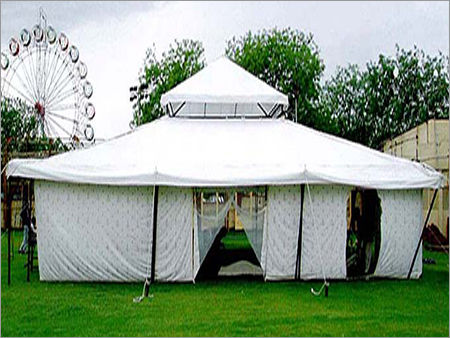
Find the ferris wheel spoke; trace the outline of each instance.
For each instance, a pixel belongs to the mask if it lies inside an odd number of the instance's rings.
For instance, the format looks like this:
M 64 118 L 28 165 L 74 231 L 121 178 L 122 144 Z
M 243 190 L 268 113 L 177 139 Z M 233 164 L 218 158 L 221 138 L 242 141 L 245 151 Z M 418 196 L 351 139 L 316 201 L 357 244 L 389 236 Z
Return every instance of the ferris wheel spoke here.
M 46 87 L 48 72 L 48 62 L 51 60 L 46 58 L 51 56 L 48 55 L 49 48 L 47 48 L 45 49 L 44 58 L 44 71 L 42 83 L 43 93 L 43 99 L 45 102 L 46 96 Z
M 77 108 L 77 105 L 73 103 L 64 104 L 62 105 L 56 105 L 56 102 L 55 104 L 49 105 L 48 104 L 47 109 L 53 112 L 54 111 L 60 111 L 73 110 Z
M 58 137 L 58 134 L 55 128 L 53 128 L 51 124 L 45 119 L 44 118 L 44 123 L 47 127 L 48 132 L 48 136 Z
M 39 45 L 38 47 L 37 60 L 38 58 L 37 67 L 37 79 L 36 77 L 37 83 L 37 87 L 38 93 L 40 98 L 42 98 L 43 93 L 42 92 L 42 75 L 43 77 L 42 71 L 43 61 L 41 55 L 42 54 L 41 51 L 42 46 Z
M 51 93 L 50 92 L 47 99 L 48 104 L 51 104 L 58 95 L 61 94 L 62 91 L 67 88 L 67 87 L 74 78 L 73 74 L 69 73 L 70 74 L 66 75 L 64 80 L 58 85 L 58 89 L 55 88 Z M 74 88 L 72 85 L 71 90 L 74 90 Z
M 53 118 L 51 116 L 47 116 L 48 119 L 52 121 L 52 123 L 56 126 L 66 134 L 70 137 L 72 136 L 70 132 L 69 132 L 63 127 Z
M 73 88 L 69 88 L 68 90 L 59 94 L 52 99 L 52 101 L 48 102 L 49 105 L 61 103 L 69 97 L 73 95 L 75 94 L 73 93 L 77 93 L 77 90 Z
M 37 97 L 37 101 L 39 101 L 39 95 L 37 81 L 37 75 L 35 63 L 35 58 L 33 58 L 33 54 L 35 55 L 38 53 L 30 53 L 29 51 L 29 55 L 28 57 L 30 68 L 32 84 L 33 87 Z
M 42 98 L 40 86 L 40 46 L 41 45 L 37 44 L 37 53 L 34 53 L 35 57 L 35 65 L 34 63 L 35 69 L 35 77 L 36 89 L 38 96 L 40 102 Z
M 20 90 L 15 87 L 9 80 L 5 79 L 3 79 L 4 82 L 18 94 L 29 103 L 30 103 L 33 107 L 35 103 L 33 102 L 31 98 L 26 95 Z
M 49 62 L 48 74 L 45 81 L 44 86 L 44 92 L 47 93 L 48 89 L 48 87 L 52 82 L 56 68 L 56 64 L 55 61 L 57 60 L 56 53 L 57 55 L 57 50 L 55 49 L 53 54 L 51 54 L 51 62 Z M 47 86 L 47 82 L 48 80 L 48 84 Z
M 6 74 L 5 79 L 10 78 L 12 79 L 15 75 L 19 81 L 25 90 L 25 91 L 32 100 L 35 101 L 36 99 L 34 95 L 30 90 L 29 87 L 22 78 L 15 68 L 12 73 L 9 77 Z M 2 85 L 2 91 L 3 93 L 4 88 Z
M 20 60 L 23 67 L 22 66 L 30 91 L 34 92 L 33 93 L 33 97 L 34 97 L 36 101 L 38 98 L 35 88 L 33 85 L 32 77 L 31 66 L 28 64 L 29 67 L 27 67 L 27 62 L 20 56 L 19 55 L 19 60 Z M 30 69 L 30 73 L 29 71 Z
M 62 60 L 57 56 L 55 58 L 56 60 L 54 66 L 53 65 L 54 70 L 51 78 L 48 85 L 47 92 L 51 92 L 50 91 L 53 87 L 55 85 L 55 81 L 61 73 L 62 73 L 64 69 Z
M 33 58 L 31 54 L 29 54 L 27 58 L 23 59 L 24 67 L 27 71 L 27 73 L 26 73 L 29 78 L 29 85 L 32 90 L 37 102 L 39 99 L 39 94 L 38 96 L 36 77 L 34 67 Z M 28 65 L 28 68 L 25 66 Z M 28 72 L 29 69 L 29 74 Z
M 46 120 L 45 119 L 41 121 L 43 122 L 41 122 L 44 130 L 43 131 L 43 135 L 48 135 L 46 136 L 50 137 L 52 133 Z
M 64 71 L 65 70 L 67 70 L 67 67 L 64 61 L 61 62 L 60 67 L 57 78 L 56 79 L 50 87 L 49 85 L 48 96 L 52 95 L 52 94 L 56 87 L 57 88 L 58 88 L 62 75 L 63 77 Z M 48 98 L 47 99 L 48 101 Z
M 46 111 L 46 114 L 50 114 L 51 116 L 65 120 L 73 123 L 76 124 L 78 123 L 78 121 L 74 119 L 64 116 L 54 112 L 55 111 Z

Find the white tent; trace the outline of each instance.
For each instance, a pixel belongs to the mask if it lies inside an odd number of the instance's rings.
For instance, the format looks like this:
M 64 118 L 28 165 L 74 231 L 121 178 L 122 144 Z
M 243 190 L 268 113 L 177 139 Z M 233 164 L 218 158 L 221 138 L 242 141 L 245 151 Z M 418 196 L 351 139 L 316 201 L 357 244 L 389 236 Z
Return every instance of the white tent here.
M 271 118 L 287 106 L 287 97 L 268 86 L 227 59 L 221 58 L 164 95 L 161 102 L 170 115 L 142 126 L 127 134 L 91 148 L 73 151 L 42 160 L 13 160 L 8 164 L 7 175 L 35 179 L 36 216 L 39 227 L 38 237 L 40 276 L 42 280 L 85 280 L 128 281 L 152 277 L 161 281 L 190 281 L 195 279 L 202 263 L 230 207 L 234 205 L 257 256 L 266 279 L 346 278 L 347 202 L 350 190 L 354 187 L 378 189 L 382 209 L 380 254 L 374 275 L 406 278 L 420 236 L 422 223 L 421 188 L 439 188 L 443 183 L 443 176 L 428 166 L 384 154 L 345 140 L 316 131 L 283 119 Z M 247 209 L 234 198 L 234 192 L 243 187 L 265 187 L 265 206 L 261 209 Z M 206 187 L 229 192 L 227 200 L 208 211 L 199 210 L 196 200 L 197 192 Z M 421 273 L 421 255 L 420 251 L 411 276 L 418 278 Z

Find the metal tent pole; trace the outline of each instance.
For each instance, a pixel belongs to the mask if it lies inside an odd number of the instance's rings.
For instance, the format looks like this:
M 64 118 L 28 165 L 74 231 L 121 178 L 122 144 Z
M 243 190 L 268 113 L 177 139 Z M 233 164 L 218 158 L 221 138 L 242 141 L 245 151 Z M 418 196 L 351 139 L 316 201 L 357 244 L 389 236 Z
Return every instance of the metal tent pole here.
M 300 210 L 299 231 L 298 235 L 297 252 L 296 266 L 295 275 L 295 279 L 299 280 L 300 278 L 301 262 L 301 252 L 302 232 L 303 209 L 304 201 L 304 194 L 305 186 L 303 183 L 301 186 L 301 193 Z
M 155 186 L 153 212 L 153 225 L 152 246 L 151 268 L 151 273 L 150 282 L 151 283 L 146 285 L 145 290 L 145 297 L 148 297 L 150 285 L 154 283 L 155 279 L 155 274 L 156 252 L 156 248 L 157 226 L 157 220 L 158 198 L 158 194 L 159 186 Z
M 428 210 L 427 214 L 422 230 L 414 255 L 408 274 L 407 279 L 410 279 L 411 275 L 417 256 L 426 226 L 430 217 L 431 213 L 437 194 L 438 189 L 435 189 L 434 192 L 432 200 Z

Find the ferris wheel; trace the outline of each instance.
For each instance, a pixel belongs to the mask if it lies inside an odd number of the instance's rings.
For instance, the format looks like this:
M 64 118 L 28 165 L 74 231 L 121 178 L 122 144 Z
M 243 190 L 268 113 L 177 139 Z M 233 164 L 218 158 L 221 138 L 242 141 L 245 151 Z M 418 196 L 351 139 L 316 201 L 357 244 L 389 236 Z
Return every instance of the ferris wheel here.
M 25 108 L 19 111 L 25 117 L 35 116 L 38 126 L 37 135 L 52 138 L 59 138 L 64 142 L 75 147 L 83 146 L 94 142 L 94 131 L 91 122 L 95 115 L 95 107 L 89 100 L 93 94 L 93 87 L 87 79 L 88 70 L 86 64 L 80 60 L 80 54 L 78 49 L 75 45 L 71 45 L 67 36 L 62 32 L 58 33 L 52 26 L 48 25 L 45 14 L 41 8 L 38 22 L 30 31 L 24 27 L 18 37 L 12 37 L 9 42 L 7 51 L 1 51 L 1 89 L 2 99 L 13 100 L 19 100 Z

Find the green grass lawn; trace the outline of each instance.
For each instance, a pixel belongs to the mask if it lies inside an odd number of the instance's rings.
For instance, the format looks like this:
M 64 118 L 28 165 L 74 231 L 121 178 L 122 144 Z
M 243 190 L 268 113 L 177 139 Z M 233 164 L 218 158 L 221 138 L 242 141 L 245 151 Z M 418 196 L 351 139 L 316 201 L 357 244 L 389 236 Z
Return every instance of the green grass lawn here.
M 31 283 L 26 283 L 25 257 L 15 253 L 13 261 L 12 284 L 7 286 L 6 236 L 2 236 L 1 292 L 1 336 L 220 336 L 449 336 L 449 279 L 448 258 L 446 254 L 425 252 L 424 256 L 436 259 L 437 265 L 424 265 L 423 277 L 419 280 L 409 281 L 385 280 L 350 282 L 331 282 L 329 297 L 315 297 L 309 291 L 311 287 L 320 288 L 321 282 L 283 282 L 269 283 L 248 279 L 224 279 L 193 284 L 155 284 L 151 289 L 155 298 L 136 304 L 131 300 L 142 293 L 142 284 L 70 283 L 39 283 L 38 272 L 33 273 Z M 16 236 L 15 251 L 20 241 L 20 232 Z
M 243 230 L 241 231 L 229 231 L 226 235 L 221 241 L 226 249 L 228 250 L 239 249 L 251 249 L 251 246 L 246 236 L 244 231 Z

